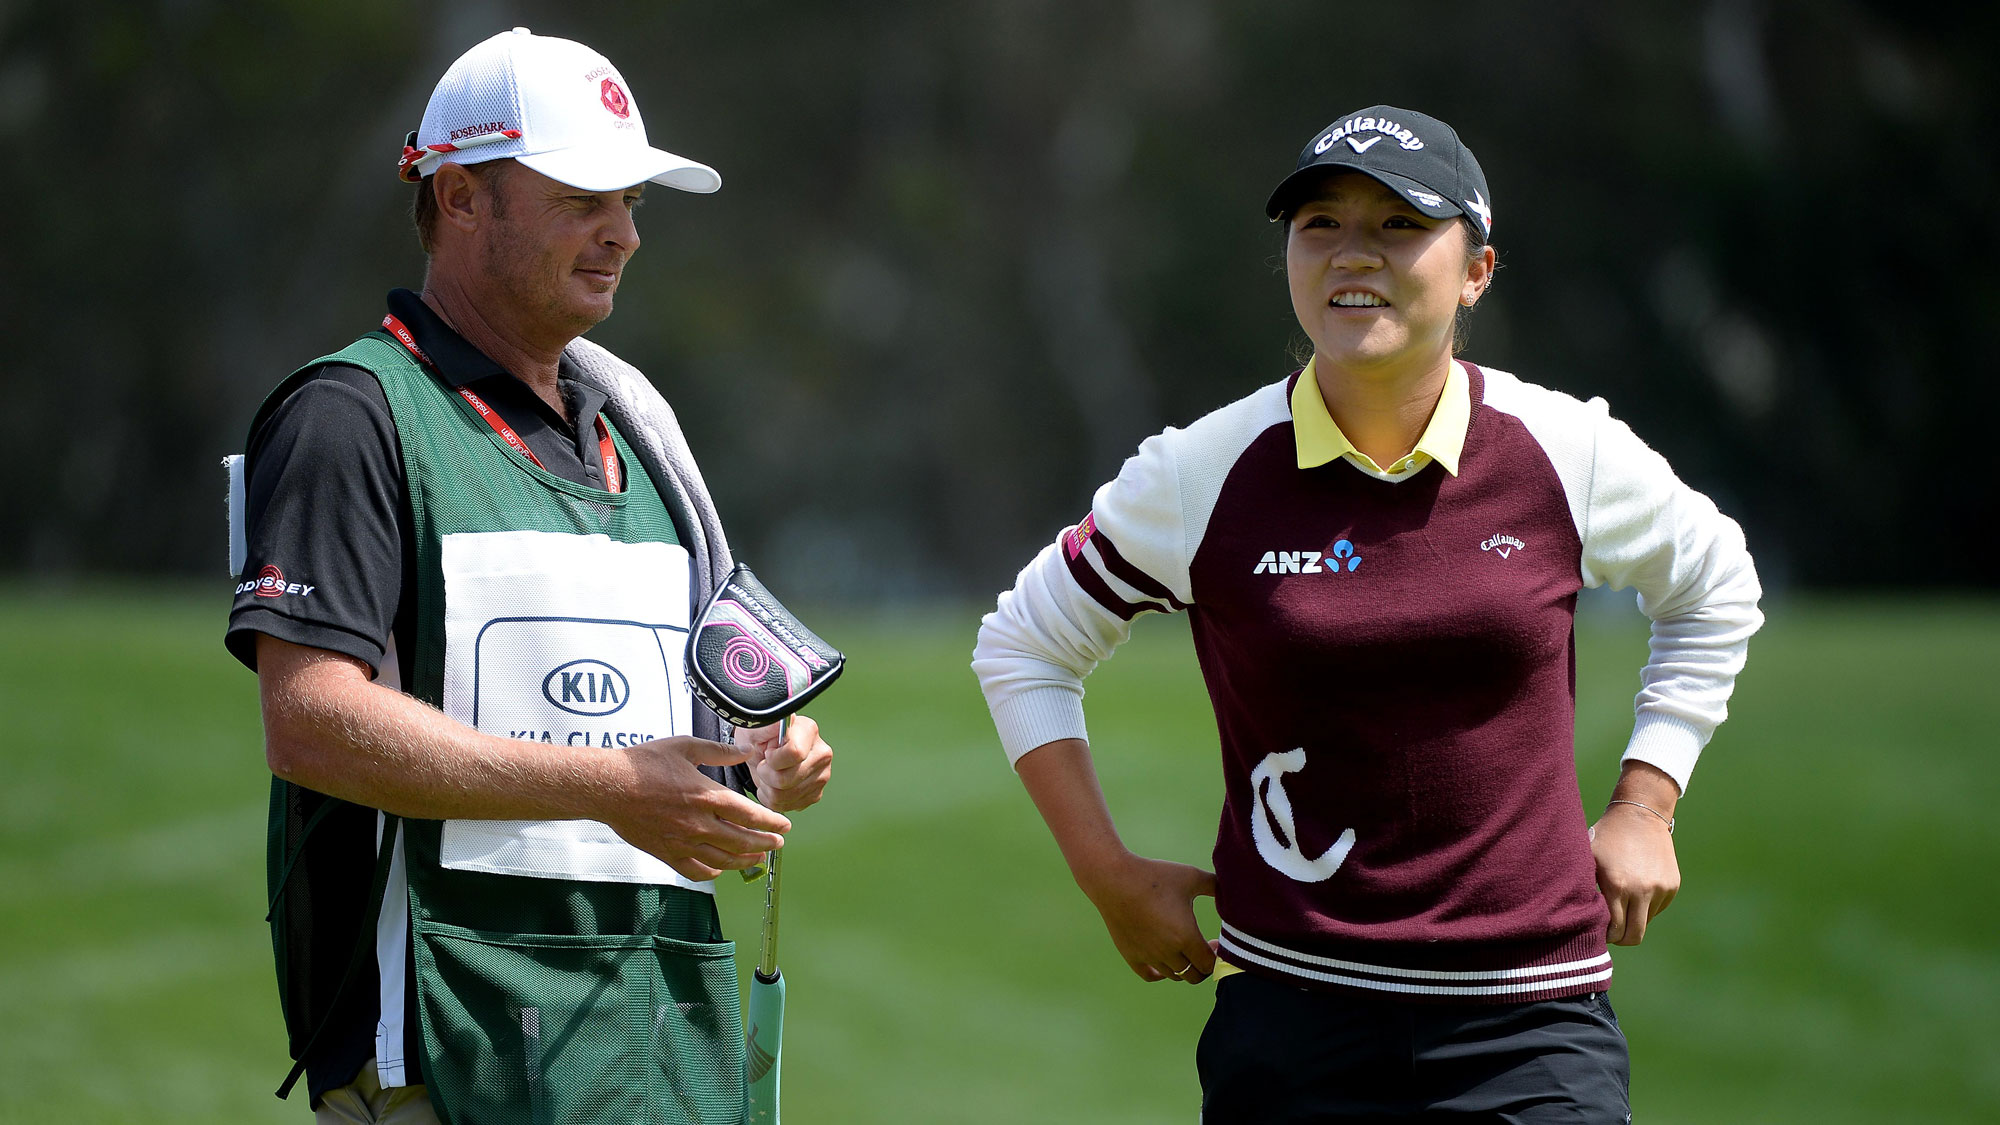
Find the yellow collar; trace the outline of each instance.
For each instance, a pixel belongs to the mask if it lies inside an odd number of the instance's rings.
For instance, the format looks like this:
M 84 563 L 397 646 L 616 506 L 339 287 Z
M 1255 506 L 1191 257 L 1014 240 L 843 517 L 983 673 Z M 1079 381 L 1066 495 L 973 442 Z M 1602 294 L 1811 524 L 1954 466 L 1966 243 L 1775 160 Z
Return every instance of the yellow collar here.
M 1315 376 L 1316 359 L 1308 363 L 1292 391 L 1290 402 L 1294 423 L 1298 465 L 1302 469 L 1313 468 L 1343 457 L 1377 475 L 1399 475 L 1434 460 L 1456 477 L 1470 418 L 1469 384 L 1459 362 L 1451 362 L 1442 394 L 1427 426 L 1412 452 L 1388 470 L 1376 465 L 1370 457 L 1358 450 L 1334 422 L 1325 404 Z

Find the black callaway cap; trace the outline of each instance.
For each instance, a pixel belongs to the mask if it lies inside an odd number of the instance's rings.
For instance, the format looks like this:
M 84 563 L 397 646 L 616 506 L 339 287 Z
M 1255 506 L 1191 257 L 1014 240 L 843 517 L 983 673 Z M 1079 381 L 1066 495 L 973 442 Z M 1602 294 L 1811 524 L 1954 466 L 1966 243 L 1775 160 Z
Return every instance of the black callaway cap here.
M 1276 187 L 1266 204 L 1266 216 L 1275 221 L 1295 207 L 1301 192 L 1327 170 L 1348 169 L 1365 173 L 1407 198 L 1420 213 L 1440 219 L 1466 215 L 1484 240 L 1490 238 L 1493 217 L 1485 178 L 1475 158 L 1448 125 L 1424 114 L 1379 104 L 1342 118 L 1318 133 L 1302 150 L 1295 170 Z

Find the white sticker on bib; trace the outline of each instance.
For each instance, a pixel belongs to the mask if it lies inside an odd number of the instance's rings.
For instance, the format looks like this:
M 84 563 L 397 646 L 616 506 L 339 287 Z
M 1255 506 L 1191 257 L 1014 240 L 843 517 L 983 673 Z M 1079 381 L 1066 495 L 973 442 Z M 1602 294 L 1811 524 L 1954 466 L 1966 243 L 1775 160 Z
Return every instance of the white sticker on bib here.
M 626 544 L 601 536 L 504 532 L 448 535 L 442 545 L 446 611 L 445 713 L 486 733 L 538 743 L 559 754 L 564 747 L 615 748 L 692 732 L 692 706 L 682 664 L 689 622 L 690 556 L 676 544 Z M 449 821 L 444 824 L 440 860 L 443 867 L 531 877 L 713 888 L 687 879 L 597 821 Z

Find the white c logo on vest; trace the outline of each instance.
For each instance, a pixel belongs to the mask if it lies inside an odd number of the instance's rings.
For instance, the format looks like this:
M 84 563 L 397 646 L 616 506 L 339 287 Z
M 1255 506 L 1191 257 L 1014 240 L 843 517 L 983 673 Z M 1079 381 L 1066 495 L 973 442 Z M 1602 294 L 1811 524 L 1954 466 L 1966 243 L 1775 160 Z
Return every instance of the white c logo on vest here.
M 1309 859 L 1304 853 L 1297 836 L 1292 806 L 1282 784 L 1282 775 L 1302 771 L 1306 764 L 1306 753 L 1300 748 L 1288 752 L 1270 754 L 1252 771 L 1250 779 L 1253 792 L 1252 825 L 1253 839 L 1262 858 L 1278 871 L 1297 881 L 1311 883 L 1324 881 L 1338 870 L 1356 841 L 1356 833 L 1351 827 L 1343 831 L 1334 843 L 1316 859 Z M 1276 832 L 1281 832 L 1287 842 L 1279 842 Z

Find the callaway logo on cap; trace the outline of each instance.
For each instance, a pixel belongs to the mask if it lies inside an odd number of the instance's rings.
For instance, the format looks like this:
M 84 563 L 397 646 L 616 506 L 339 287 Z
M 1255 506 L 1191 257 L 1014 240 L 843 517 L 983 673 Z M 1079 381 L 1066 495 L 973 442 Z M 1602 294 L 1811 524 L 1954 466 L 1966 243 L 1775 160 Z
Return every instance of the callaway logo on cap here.
M 469 164 L 508 157 L 554 180 L 587 191 L 615 191 L 648 181 L 691 192 L 706 193 L 720 189 L 720 175 L 710 167 L 649 145 L 640 112 L 622 75 L 603 56 L 581 44 L 561 38 L 538 36 L 520 26 L 474 46 L 451 65 L 433 92 L 420 128 L 407 140 L 398 173 L 413 183 L 447 162 Z
M 1349 169 L 1365 173 L 1407 198 L 1418 211 L 1433 218 L 1468 217 L 1483 241 L 1490 238 L 1493 216 L 1484 176 L 1475 158 L 1447 124 L 1423 114 L 1380 104 L 1343 117 L 1319 132 L 1301 151 L 1295 169 L 1274 190 L 1266 204 L 1266 215 L 1275 221 L 1291 211 L 1301 194 L 1328 170 Z

